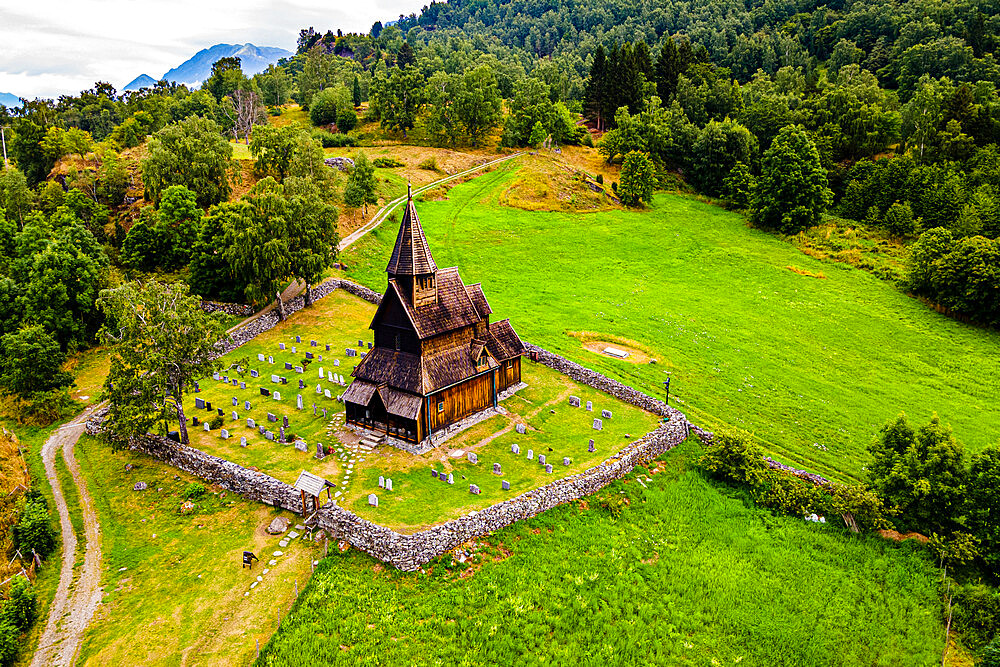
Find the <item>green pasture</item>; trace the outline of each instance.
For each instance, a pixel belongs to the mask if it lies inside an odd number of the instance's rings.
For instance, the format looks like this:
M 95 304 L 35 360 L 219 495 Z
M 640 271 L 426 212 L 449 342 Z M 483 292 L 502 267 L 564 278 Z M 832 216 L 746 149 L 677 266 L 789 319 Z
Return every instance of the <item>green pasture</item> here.
M 185 396 L 186 416 L 212 419 L 222 407 L 228 439 L 222 438 L 221 429 L 204 431 L 202 425 L 188 427 L 192 446 L 247 467 L 253 467 L 290 484 L 304 468 L 335 483 L 338 503 L 375 522 L 403 531 L 417 530 L 515 496 L 566 475 L 578 473 L 599 462 L 656 427 L 656 417 L 544 367 L 524 360 L 522 378 L 529 385 L 500 404 L 507 414 L 495 416 L 451 438 L 421 457 L 385 445 L 371 452 L 352 451 L 346 446 L 357 438 L 342 428 L 344 407 L 335 400 L 346 388 L 319 378 L 318 367 L 344 375 L 346 384 L 359 357 L 346 357 L 346 349 L 370 338 L 369 324 L 376 306 L 339 289 L 224 357 L 229 384 L 206 377 L 200 381 L 201 392 Z M 286 435 L 293 434 L 307 441 L 307 452 L 298 451 L 293 444 L 268 440 L 245 422 L 248 417 L 277 435 L 282 416 L 290 417 Z M 570 395 L 593 403 L 593 412 L 568 406 Z M 320 461 L 315 458 L 316 442 L 333 448 L 333 454 Z M 431 469 L 453 474 L 453 486 L 431 476 Z M 600 432 L 592 427 L 604 408 L 612 412 L 612 419 L 603 419 Z M 379 476 L 393 479 L 393 491 L 379 489 Z M 212 403 L 212 411 L 196 409 L 195 397 Z M 288 378 L 287 386 L 271 382 L 271 373 Z M 554 467 L 551 474 L 537 461 L 539 453 Z M 379 494 L 379 507 L 368 506 L 369 493 Z M 332 399 L 314 392 L 317 384 L 331 391 Z M 353 464 L 353 480 L 345 484 L 347 465 Z M 301 392 L 305 408 L 298 411 L 295 398 Z M 246 390 L 230 384 L 233 379 L 246 382 Z M 501 463 L 502 477 L 493 473 L 494 462 Z M 469 462 L 467 452 L 476 452 L 478 464 Z M 516 433 L 516 423 L 525 424 L 525 435 Z M 271 398 L 260 395 L 261 386 L 273 392 Z M 479 485 L 481 494 L 470 494 L 471 484 Z M 519 444 L 521 455 L 513 455 L 511 445 Z M 588 452 L 589 439 L 595 439 L 595 452 Z M 503 478 L 510 482 L 510 490 L 501 489 Z M 300 376 L 307 383 L 303 390 L 297 388 Z M 268 422 L 267 413 L 274 414 L 278 422 Z M 307 351 L 315 354 L 315 360 L 304 359 Z M 247 370 L 241 376 L 235 372 L 238 365 Z M 299 375 L 293 367 L 304 366 L 305 373 Z M 259 371 L 257 379 L 250 376 L 250 369 Z M 317 416 L 312 415 L 312 402 L 317 404 Z M 241 437 L 247 437 L 248 447 L 241 446 Z M 332 366 L 332 359 L 340 359 L 340 367 Z M 285 361 L 293 365 L 292 371 L 284 369 Z M 277 388 L 281 400 L 272 398 Z M 325 421 L 320 410 L 329 410 Z M 527 460 L 528 449 L 536 456 Z
M 450 665 L 576 664 L 581 665 L 913 665 L 940 662 L 943 632 L 937 593 L 938 575 L 930 558 L 920 550 L 873 537 L 848 536 L 840 525 L 815 524 L 761 510 L 729 488 L 712 484 L 696 471 L 686 469 L 684 458 L 698 453 L 697 443 L 689 441 L 657 462 L 658 475 L 637 467 L 648 489 L 629 477 L 583 502 L 565 505 L 474 542 L 469 560 L 460 564 L 448 556 L 429 565 L 424 572 L 404 573 L 383 566 L 358 551 L 327 557 L 256 663 L 261 666 L 379 664 Z M 619 519 L 602 506 L 617 499 L 627 502 Z
M 937 412 L 973 452 L 1000 438 L 1000 359 L 997 333 L 959 323 L 935 312 L 868 273 L 845 264 L 814 259 L 774 236 L 748 228 L 742 216 L 690 198 L 665 194 L 657 196 L 651 210 L 580 213 L 530 212 L 498 206 L 498 197 L 520 177 L 516 161 L 449 190 L 447 201 L 419 203 L 418 211 L 438 266 L 458 266 L 466 283 L 481 282 L 497 319 L 509 316 L 520 336 L 655 396 L 663 396 L 663 381 L 671 374 L 671 402 L 707 428 L 726 424 L 753 430 L 771 453 L 786 461 L 839 478 L 862 477 L 867 446 L 881 425 L 905 410 L 918 424 Z M 387 223 L 343 253 L 350 277 L 375 289 L 384 289 L 384 271 L 398 227 Z M 656 364 L 636 364 L 587 351 L 572 333 L 630 342 L 656 359 Z

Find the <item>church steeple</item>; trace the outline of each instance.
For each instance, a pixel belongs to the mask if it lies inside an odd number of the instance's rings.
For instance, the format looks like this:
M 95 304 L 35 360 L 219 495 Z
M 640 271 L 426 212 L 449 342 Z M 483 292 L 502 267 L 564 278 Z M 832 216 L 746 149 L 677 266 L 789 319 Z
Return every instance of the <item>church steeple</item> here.
M 395 279 L 398 285 L 411 296 L 414 306 L 437 302 L 436 279 L 437 267 L 431 253 L 412 200 L 412 189 L 408 183 L 408 197 L 402 221 L 391 257 L 386 269 L 389 279 Z

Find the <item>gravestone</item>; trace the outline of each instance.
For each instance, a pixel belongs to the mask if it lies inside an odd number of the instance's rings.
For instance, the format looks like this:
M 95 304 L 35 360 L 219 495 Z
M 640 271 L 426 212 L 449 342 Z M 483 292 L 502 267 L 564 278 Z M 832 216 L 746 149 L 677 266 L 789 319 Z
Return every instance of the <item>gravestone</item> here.
M 339 359 L 335 359 L 334 358 L 333 363 L 335 367 L 339 367 L 340 365 Z
M 601 413 L 603 419 L 611 419 L 612 417 L 612 412 L 609 410 L 602 410 Z
M 303 440 L 296 440 L 294 444 L 296 449 L 301 452 L 306 453 L 308 449 L 307 443 Z
M 501 486 L 504 491 L 510 490 L 510 484 L 508 480 L 502 480 Z
M 197 426 L 200 422 L 199 418 L 195 416 L 193 417 L 192 418 L 192 426 Z
M 445 482 L 446 480 L 444 473 L 443 472 L 439 475 L 439 479 L 441 482 Z
M 314 358 L 314 354 L 311 352 L 306 352 L 305 354 L 305 358 L 309 360 L 315 359 Z
M 370 351 L 374 345 L 370 342 L 367 343 L 367 347 Z
M 330 351 L 330 344 L 325 344 L 325 349 L 326 351 Z
M 239 420 L 239 416 L 237 412 L 236 411 L 232 411 L 232 419 L 233 421 L 237 421 Z
M 285 343 L 279 343 L 279 349 L 283 351 L 287 348 L 286 347 Z
M 553 471 L 553 467 L 551 464 L 547 464 L 545 467 L 545 469 L 546 473 L 551 474 Z
M 385 487 L 387 491 L 392 491 L 393 489 L 393 484 L 391 478 L 387 479 L 386 480 L 386 487 Z
M 237 386 L 239 385 L 239 381 L 235 378 L 234 377 L 231 381 L 231 383 L 233 386 Z
M 281 399 L 280 392 L 276 391 L 274 391 L 273 394 L 273 399 L 275 400 L 279 400 Z
M 198 409 L 204 409 L 205 405 L 205 401 L 201 398 L 196 396 L 195 401 L 195 407 Z
M 453 485 L 454 483 L 454 478 L 453 473 L 449 473 L 447 477 L 447 483 Z
M 310 346 L 313 347 L 317 347 L 317 341 L 313 340 L 310 341 Z
M 267 431 L 266 427 L 262 424 L 258 424 L 257 427 L 258 431 L 261 435 L 265 435 Z
M 279 427 L 279 441 L 281 442 L 285 442 L 286 438 L 285 437 L 285 428 L 283 427 Z
M 297 335 L 296 335 L 295 339 L 296 343 L 301 343 L 301 336 Z
M 318 355 L 318 360 L 321 361 L 323 361 L 323 355 L 321 354 Z
M 268 412 L 266 415 L 268 421 L 271 422 L 277 422 L 277 417 L 275 414 Z
M 479 495 L 481 492 L 479 487 L 478 486 L 474 484 L 470 484 L 470 493 L 472 494 Z
M 312 405 L 313 415 L 316 416 L 317 411 L 317 407 L 315 403 L 312 403 Z
M 598 430 L 602 430 L 603 428 L 602 421 L 601 419 L 597 419 L 595 418 L 593 422 L 593 429 Z
M 345 351 L 346 356 L 349 357 L 353 357 L 357 356 L 356 350 L 352 348 L 347 348 Z
M 223 409 L 221 408 L 217 408 L 217 415 L 220 416 L 224 416 L 225 413 Z
M 497 462 L 493 464 L 493 473 L 497 475 L 502 475 L 501 464 Z
M 546 456 L 543 454 L 539 454 L 538 457 L 538 463 L 542 465 L 546 464 Z
M 519 434 L 525 434 L 526 432 L 526 428 L 524 424 L 518 423 L 515 428 L 516 428 L 516 432 Z
M 265 433 L 265 438 L 270 441 L 274 441 L 275 437 L 273 432 L 272 432 L 268 430 Z
M 296 353 L 297 352 L 297 348 L 294 346 L 292 346 L 291 351 L 292 353 Z
M 283 426 L 288 429 L 289 424 L 289 420 L 287 416 L 283 416 L 282 419 Z
M 432 478 L 437 478 L 438 476 L 438 471 L 432 468 L 431 473 Z
M 299 378 L 298 383 L 298 389 L 301 390 L 305 388 L 305 384 L 303 380 Z
M 318 372 L 319 370 L 319 378 L 322 379 L 325 377 L 325 373 L 323 367 L 319 367 Z
M 235 408 L 236 405 L 237 407 L 239 402 L 237 397 L 232 397 L 232 404 Z
M 220 432 L 220 436 L 224 439 L 229 439 L 230 435 L 228 430 L 223 428 Z
M 285 385 L 287 384 L 287 379 L 285 376 L 281 376 L 280 379 L 280 384 Z
M 591 453 L 595 452 L 595 443 L 593 439 L 589 440 L 588 452 L 592 452 Z
M 291 370 L 293 367 L 292 363 L 287 361 L 283 363 L 286 370 Z
M 520 452 L 519 445 L 515 443 L 511 445 L 511 452 L 517 456 Z
M 534 453 L 532 449 L 529 449 L 526 456 L 527 460 L 533 460 L 534 458 Z
M 374 507 L 378 507 L 378 498 L 376 494 L 369 494 L 368 499 L 368 503 L 369 505 Z
M 257 357 L 258 361 L 263 362 L 265 361 L 265 355 L 261 353 L 258 353 Z
M 301 374 L 304 373 L 304 368 L 301 366 L 295 366 L 294 369 L 297 373 Z
M 272 383 L 278 383 L 280 382 L 279 377 L 275 374 L 271 374 L 270 378 Z
M 274 364 L 273 356 L 269 355 L 267 358 L 268 363 Z
M 244 402 L 244 406 L 245 410 L 250 410 L 251 408 L 251 404 L 249 400 L 247 400 Z
M 571 407 L 580 407 L 581 403 L 580 398 L 575 396 L 570 396 L 569 399 L 569 403 Z
M 317 383 L 315 393 L 317 394 L 321 394 L 323 391 L 322 385 L 318 384 Z
M 205 405 L 205 409 L 209 411 L 213 410 L 212 409 L 212 404 L 210 401 L 206 401 Z
M 327 417 L 327 408 L 323 407 L 325 408 L 322 408 L 323 416 L 324 419 L 328 418 Z
M 378 484 L 380 488 L 384 488 L 385 486 L 385 480 L 384 476 L 379 476 L 378 483 Z
M 565 466 L 569 466 L 571 463 L 570 459 L 568 457 L 564 457 L 563 460 L 563 465 Z
M 210 423 L 206 421 L 207 422 L 203 422 L 203 425 L 204 431 L 209 431 L 211 430 L 210 425 Z
M 244 381 L 240 381 L 239 386 L 241 390 L 245 390 L 246 388 L 246 382 Z
M 317 449 L 316 458 L 321 459 L 325 457 L 323 447 L 321 443 L 317 443 Z
M 252 418 L 247 418 L 246 423 L 247 427 L 250 428 L 256 428 L 256 424 L 254 419 Z
M 200 392 L 200 386 L 199 382 L 195 381 L 194 383 L 195 393 Z
M 255 369 L 251 369 L 250 373 L 252 378 L 257 378 L 259 377 L 259 373 L 260 372 Z
M 329 389 L 325 389 L 327 390 L 324 390 L 324 397 L 330 399 L 331 397 L 331 393 Z
M 478 457 L 476 453 L 474 452 L 468 452 L 467 457 L 470 463 L 477 464 L 478 462 Z
M 247 445 L 247 440 L 245 436 L 242 436 L 240 442 L 240 446 L 242 447 L 246 447 Z
M 586 410 L 588 411 L 592 411 L 593 409 L 592 401 L 587 401 L 586 404 Z
M 297 408 L 297 409 L 302 410 L 303 408 L 303 398 L 301 394 L 297 394 L 296 402 Z
M 362 347 L 364 346 L 364 342 L 363 341 L 359 339 L 358 342 L 358 347 Z

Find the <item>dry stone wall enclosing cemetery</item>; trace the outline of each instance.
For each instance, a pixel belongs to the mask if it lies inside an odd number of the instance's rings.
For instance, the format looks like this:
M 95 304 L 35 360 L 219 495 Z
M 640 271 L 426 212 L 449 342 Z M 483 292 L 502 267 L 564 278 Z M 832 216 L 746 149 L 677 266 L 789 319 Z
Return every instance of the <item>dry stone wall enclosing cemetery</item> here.
M 682 442 L 692 430 L 705 440 L 713 435 L 691 424 L 683 413 L 630 387 L 537 346 L 527 344 L 528 350 L 537 361 L 580 382 L 650 412 L 668 418 L 653 431 L 629 444 L 618 453 L 584 472 L 558 480 L 487 508 L 412 535 L 401 534 L 363 519 L 343 508 L 328 503 L 307 521 L 311 527 L 325 530 L 334 537 L 402 570 L 412 570 L 474 538 L 487 534 L 565 503 L 593 494 L 631 471 L 636 465 L 653 459 Z M 130 445 L 135 449 L 252 500 L 299 511 L 300 495 L 293 487 L 267 475 L 158 436 L 149 435 Z M 220 355 L 235 349 L 275 326 L 280 320 L 275 312 L 269 311 L 231 334 L 218 345 Z M 312 289 L 313 300 L 320 299 L 337 289 L 343 289 L 371 303 L 380 304 L 381 294 L 350 281 L 331 279 Z M 305 306 L 301 296 L 286 302 L 284 310 L 288 316 Z M 101 416 L 96 415 L 87 428 L 93 432 L 99 431 Z

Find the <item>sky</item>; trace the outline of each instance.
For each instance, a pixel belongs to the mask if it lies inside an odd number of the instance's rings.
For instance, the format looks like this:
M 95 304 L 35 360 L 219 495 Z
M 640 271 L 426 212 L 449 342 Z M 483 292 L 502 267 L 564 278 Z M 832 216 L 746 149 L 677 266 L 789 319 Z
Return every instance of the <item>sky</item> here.
M 202 49 L 220 43 L 281 47 L 294 52 L 299 30 L 311 26 L 322 33 L 329 29 L 367 33 L 375 20 L 388 21 L 421 9 L 426 0 L 51 0 L 0 0 L 0 90 L 21 97 L 56 97 L 91 88 L 96 81 L 107 81 L 119 89 L 143 72 L 156 79 Z

